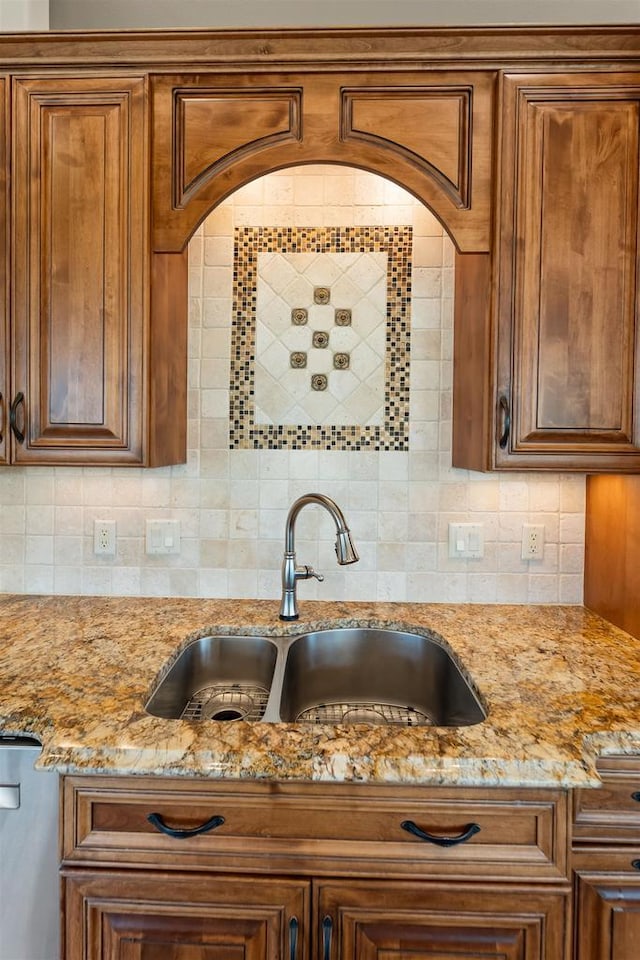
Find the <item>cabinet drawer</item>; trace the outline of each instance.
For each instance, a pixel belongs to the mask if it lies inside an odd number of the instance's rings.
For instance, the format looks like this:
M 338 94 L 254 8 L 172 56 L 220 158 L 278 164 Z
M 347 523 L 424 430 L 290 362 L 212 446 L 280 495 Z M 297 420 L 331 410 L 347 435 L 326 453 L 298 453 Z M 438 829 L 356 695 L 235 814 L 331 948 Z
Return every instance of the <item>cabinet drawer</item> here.
M 612 757 L 597 761 L 597 768 L 603 782 L 602 788 L 574 790 L 573 810 L 574 828 L 573 832 L 574 842 L 597 843 L 602 841 L 640 844 L 640 758 Z
M 395 876 L 479 876 L 490 870 L 493 877 L 559 878 L 567 876 L 567 802 L 565 793 L 557 790 L 515 790 L 331 784 L 252 783 L 155 778 L 66 777 L 64 787 L 63 857 L 66 863 L 158 864 L 167 869 L 206 869 L 272 872 Z M 180 840 L 166 835 L 147 819 L 154 812 L 170 827 L 191 830 L 217 816 L 225 821 L 206 832 Z M 470 838 L 450 846 L 440 846 L 422 839 L 407 830 L 408 823 L 436 837 L 455 838 L 468 833 Z
M 623 875 L 633 879 L 634 877 L 640 889 L 640 840 L 635 846 L 626 846 L 619 844 L 612 847 L 604 845 L 600 846 L 593 844 L 588 846 L 576 847 L 572 856 L 572 869 L 579 874 L 598 874 Z

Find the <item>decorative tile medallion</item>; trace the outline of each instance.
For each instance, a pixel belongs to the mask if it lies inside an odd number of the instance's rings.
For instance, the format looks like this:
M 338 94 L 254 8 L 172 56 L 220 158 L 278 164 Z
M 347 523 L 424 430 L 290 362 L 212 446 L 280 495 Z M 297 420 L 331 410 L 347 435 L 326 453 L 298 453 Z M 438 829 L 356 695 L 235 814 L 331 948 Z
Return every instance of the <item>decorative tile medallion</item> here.
M 314 303 L 318 304 L 327 305 L 330 301 L 330 288 L 326 287 L 314 287 Z
M 408 450 L 410 318 L 412 231 L 411 226 L 371 226 L 367 227 L 240 227 L 235 230 L 230 392 L 230 447 L 235 448 L 286 448 Z
M 334 315 L 334 321 L 337 326 L 350 326 L 352 321 L 351 309 L 336 309 Z

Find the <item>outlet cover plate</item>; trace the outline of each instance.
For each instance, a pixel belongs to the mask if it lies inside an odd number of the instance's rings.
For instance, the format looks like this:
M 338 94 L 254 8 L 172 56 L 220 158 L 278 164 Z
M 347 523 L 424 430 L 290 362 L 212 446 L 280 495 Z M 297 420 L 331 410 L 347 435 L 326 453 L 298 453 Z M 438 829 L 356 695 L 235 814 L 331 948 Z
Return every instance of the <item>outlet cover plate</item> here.
M 531 524 L 524 524 L 522 529 L 521 556 L 521 560 L 543 560 L 544 550 L 545 528 L 544 524 L 539 525 Z
M 94 541 L 93 548 L 95 556 L 108 556 L 113 557 L 116 553 L 116 522 L 113 520 L 104 520 L 94 519 Z

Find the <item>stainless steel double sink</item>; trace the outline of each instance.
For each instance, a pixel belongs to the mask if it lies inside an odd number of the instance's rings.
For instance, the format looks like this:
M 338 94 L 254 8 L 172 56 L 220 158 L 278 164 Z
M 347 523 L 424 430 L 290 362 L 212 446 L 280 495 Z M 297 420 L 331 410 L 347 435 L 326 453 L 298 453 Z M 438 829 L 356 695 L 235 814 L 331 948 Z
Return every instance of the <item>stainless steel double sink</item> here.
M 367 723 L 411 726 L 430 725 L 451 727 L 477 724 L 487 717 L 478 695 L 446 648 L 428 636 L 394 630 L 366 627 L 321 630 L 287 638 L 252 636 L 205 636 L 190 643 L 170 666 L 163 668 L 145 707 L 148 713 L 165 719 L 318 723 Z

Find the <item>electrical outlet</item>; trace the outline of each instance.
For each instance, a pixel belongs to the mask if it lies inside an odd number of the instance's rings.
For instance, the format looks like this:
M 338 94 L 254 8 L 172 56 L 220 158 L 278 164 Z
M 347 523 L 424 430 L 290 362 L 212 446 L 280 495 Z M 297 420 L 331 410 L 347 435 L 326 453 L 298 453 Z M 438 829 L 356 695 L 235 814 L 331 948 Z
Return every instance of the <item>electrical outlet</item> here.
M 544 525 L 523 524 L 521 548 L 521 556 L 522 560 L 529 560 L 542 559 L 544 552 L 544 537 L 545 529 Z
M 116 552 L 116 522 L 111 520 L 100 520 L 94 519 L 94 554 L 104 556 L 115 556 Z

